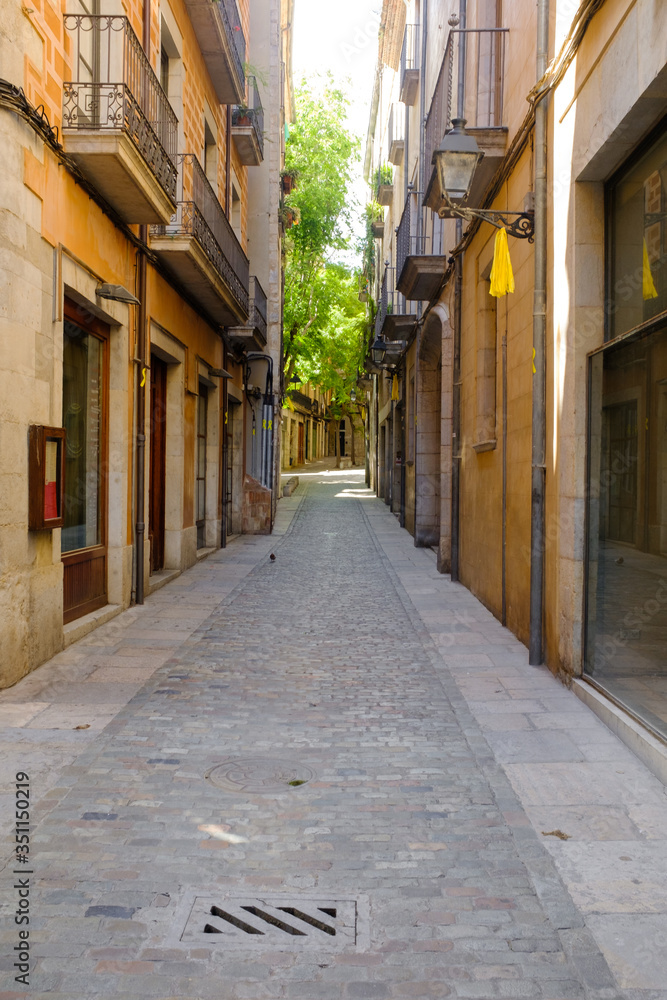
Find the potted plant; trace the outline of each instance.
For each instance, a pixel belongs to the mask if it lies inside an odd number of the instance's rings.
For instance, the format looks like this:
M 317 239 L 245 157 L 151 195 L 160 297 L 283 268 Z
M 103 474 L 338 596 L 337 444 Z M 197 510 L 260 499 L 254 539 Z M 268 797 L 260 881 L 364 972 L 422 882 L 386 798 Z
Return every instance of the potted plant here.
M 281 178 L 284 195 L 288 195 L 297 187 L 296 183 L 300 172 L 295 168 L 289 168 L 291 169 L 285 169 L 281 174 Z
M 300 209 L 296 206 L 291 206 L 283 205 L 280 212 L 281 221 L 284 229 L 289 229 L 293 226 L 299 224 L 300 220 Z
M 245 102 L 234 107 L 232 111 L 232 126 L 248 126 L 252 124 L 251 116 L 251 112 Z
M 378 167 L 376 178 L 376 183 L 377 199 L 380 204 L 386 206 L 391 206 L 393 195 L 393 167 L 389 164 L 383 164 Z
M 382 238 L 384 234 L 384 212 L 382 206 L 377 202 L 373 200 L 366 207 L 367 220 L 370 227 L 373 238 Z

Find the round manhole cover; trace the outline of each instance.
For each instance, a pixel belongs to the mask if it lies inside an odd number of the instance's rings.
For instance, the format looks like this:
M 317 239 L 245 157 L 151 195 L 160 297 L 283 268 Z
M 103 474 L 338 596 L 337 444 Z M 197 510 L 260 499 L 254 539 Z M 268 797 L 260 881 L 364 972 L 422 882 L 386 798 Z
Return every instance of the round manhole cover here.
M 229 759 L 212 768 L 206 776 L 211 782 L 221 789 L 232 792 L 244 791 L 261 793 L 266 792 L 283 792 L 303 785 L 314 777 L 314 771 L 309 767 L 293 762 L 261 757 L 248 757 L 237 759 Z

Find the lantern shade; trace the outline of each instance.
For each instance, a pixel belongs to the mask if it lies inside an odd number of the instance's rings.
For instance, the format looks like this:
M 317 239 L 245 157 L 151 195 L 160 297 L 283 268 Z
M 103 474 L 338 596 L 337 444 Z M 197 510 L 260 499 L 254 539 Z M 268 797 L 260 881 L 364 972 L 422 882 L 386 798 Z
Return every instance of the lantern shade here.
M 384 359 L 387 348 L 386 342 L 379 336 L 378 336 L 371 346 L 371 358 L 375 364 L 383 364 Z
M 433 161 L 436 165 L 442 196 L 451 201 L 466 201 L 469 193 L 476 167 L 485 154 L 479 149 L 476 139 L 465 132 L 465 119 L 456 118 L 452 120 L 452 129 L 444 136 L 440 146 L 433 152 Z

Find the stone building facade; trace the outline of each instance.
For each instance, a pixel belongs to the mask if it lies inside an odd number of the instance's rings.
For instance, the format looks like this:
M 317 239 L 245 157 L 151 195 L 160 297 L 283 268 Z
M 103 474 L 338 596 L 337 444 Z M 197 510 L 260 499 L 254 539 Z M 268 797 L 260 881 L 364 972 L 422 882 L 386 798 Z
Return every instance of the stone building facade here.
M 72 3 L 65 12 L 50 0 L 25 5 L 6 3 L 0 37 L 0 154 L 4 178 L 0 198 L 0 629 L 4 651 L 0 687 L 9 685 L 72 641 L 218 548 L 232 532 L 267 529 L 246 516 L 259 490 L 268 493 L 269 529 L 279 456 L 272 417 L 279 402 L 270 375 L 279 367 L 282 296 L 279 203 L 285 120 L 290 114 L 290 0 L 141 0 L 125 5 Z
M 592 2 L 464 0 L 453 7 L 439 0 L 385 1 L 365 166 L 375 197 L 384 203 L 377 225 L 377 331 L 389 347 L 379 368 L 368 362 L 373 379 L 373 482 L 419 543 L 436 547 L 440 568 L 465 584 L 529 647 L 532 661 L 544 661 L 589 700 L 621 704 L 626 713 L 663 738 L 667 732 L 665 506 L 664 340 L 667 335 L 667 26 L 654 0 Z M 519 213 L 534 211 L 535 240 L 508 237 L 516 291 L 500 298 L 489 295 L 496 230 L 488 221 L 437 214 L 444 204 L 431 156 L 458 116 L 483 152 L 466 204 L 470 208 Z M 539 73 L 540 22 L 547 26 L 548 40 Z

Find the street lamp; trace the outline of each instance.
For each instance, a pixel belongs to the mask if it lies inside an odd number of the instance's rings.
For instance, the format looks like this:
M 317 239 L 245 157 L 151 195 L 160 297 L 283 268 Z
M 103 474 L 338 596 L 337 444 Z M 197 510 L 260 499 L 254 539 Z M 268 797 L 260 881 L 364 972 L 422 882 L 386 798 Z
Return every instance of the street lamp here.
M 373 343 L 370 351 L 373 362 L 378 365 L 382 365 L 387 349 L 387 344 L 379 334 Z
M 477 218 L 489 222 L 499 229 L 504 228 L 516 238 L 524 238 L 534 242 L 534 211 L 519 212 L 495 211 L 469 207 L 465 203 L 469 195 L 475 171 L 484 154 L 479 148 L 475 137 L 465 132 L 466 119 L 456 118 L 452 121 L 452 128 L 444 137 L 439 147 L 434 151 L 432 159 L 436 167 L 444 204 L 437 212 L 443 219 L 448 213 L 469 221 Z
M 353 387 L 350 391 L 349 398 L 350 398 L 350 402 L 355 403 L 357 398 L 355 389 Z

